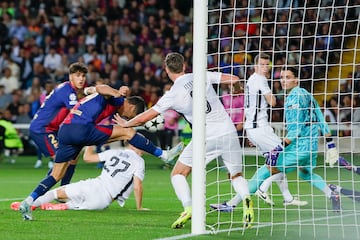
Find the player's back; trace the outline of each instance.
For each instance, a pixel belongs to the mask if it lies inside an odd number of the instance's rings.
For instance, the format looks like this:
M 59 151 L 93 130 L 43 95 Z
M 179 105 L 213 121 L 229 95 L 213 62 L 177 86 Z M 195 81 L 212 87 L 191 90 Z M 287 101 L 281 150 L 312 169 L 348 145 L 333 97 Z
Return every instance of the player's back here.
M 103 169 L 101 173 L 100 177 L 105 187 L 114 199 L 120 193 L 125 191 L 132 187 L 134 175 L 143 181 L 144 177 L 145 165 L 143 158 L 141 157 L 132 150 L 127 149 L 123 150 L 119 149 L 113 149 L 106 151 L 99 154 L 100 160 L 105 161 Z
M 44 102 L 38 110 L 30 124 L 30 130 L 38 133 L 53 132 L 58 131 L 60 125 L 71 109 L 78 101 L 77 95 L 75 89 L 72 87 L 70 82 L 64 82 L 54 89 L 46 98 Z
M 177 78 L 170 90 L 164 94 L 164 95 L 153 108 L 157 111 L 163 114 L 168 109 L 172 109 L 180 113 L 188 122 L 192 124 L 193 118 L 193 74 L 186 74 L 178 78 Z M 208 72 L 207 78 L 206 95 L 207 100 L 205 108 L 206 114 L 206 132 L 208 137 L 223 135 L 233 131 L 236 131 L 230 118 L 226 112 L 224 107 L 221 102 L 211 83 L 218 82 L 221 75 L 217 73 Z
M 99 122 L 103 119 L 110 116 L 115 112 L 117 108 L 116 106 L 120 106 L 124 103 L 124 98 L 116 98 L 111 97 L 107 99 L 100 94 L 96 93 L 87 96 L 77 103 L 64 120 L 64 124 L 95 124 Z M 107 105 L 112 105 L 108 107 Z

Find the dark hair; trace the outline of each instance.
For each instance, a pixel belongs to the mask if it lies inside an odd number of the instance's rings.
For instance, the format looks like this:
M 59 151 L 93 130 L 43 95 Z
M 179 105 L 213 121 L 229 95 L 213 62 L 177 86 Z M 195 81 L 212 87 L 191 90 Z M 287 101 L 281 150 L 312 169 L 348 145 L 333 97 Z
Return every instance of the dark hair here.
M 299 71 L 297 67 L 289 66 L 283 66 L 281 69 L 281 71 L 288 71 L 292 72 L 295 78 L 298 78 L 299 76 Z
M 77 72 L 84 73 L 88 73 L 88 69 L 86 65 L 84 63 L 78 62 L 74 62 L 76 63 L 72 63 L 69 67 L 69 74 L 72 74 Z
M 255 64 L 258 64 L 260 58 L 261 59 L 270 60 L 270 55 L 269 55 L 265 53 L 259 53 L 259 54 L 255 56 L 254 61 Z
M 126 98 L 129 104 L 134 105 L 135 105 L 136 111 L 135 109 L 136 115 L 137 115 L 145 111 L 145 102 L 143 98 L 139 96 L 131 96 Z
M 181 54 L 174 52 L 175 53 L 171 53 L 167 54 L 164 63 L 165 61 L 165 66 L 169 69 L 171 73 L 179 73 L 183 71 L 184 59 L 184 58 Z

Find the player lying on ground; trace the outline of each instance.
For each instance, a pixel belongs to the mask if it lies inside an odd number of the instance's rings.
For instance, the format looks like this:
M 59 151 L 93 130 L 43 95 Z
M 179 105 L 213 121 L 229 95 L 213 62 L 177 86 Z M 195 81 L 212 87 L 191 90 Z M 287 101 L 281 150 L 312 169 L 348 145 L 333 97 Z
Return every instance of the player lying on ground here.
M 318 146 L 319 130 L 327 139 L 327 148 L 326 161 L 331 165 L 338 161 L 339 156 L 334 143 L 330 137 L 331 135 L 329 127 L 325 120 L 321 110 L 317 102 L 311 94 L 303 88 L 299 87 L 298 68 L 284 66 L 281 71 L 281 87 L 286 91 L 286 96 L 284 106 L 284 111 L 287 134 L 283 140 L 284 150 L 271 159 L 270 168 L 265 165 L 258 169 L 249 182 L 249 189 L 251 193 L 255 193 L 262 183 L 271 176 L 280 172 L 286 173 L 298 170 L 299 177 L 306 181 L 324 193 L 327 198 L 331 200 L 333 209 L 336 213 L 341 211 L 340 198 L 339 194 L 328 187 L 323 178 L 312 171 L 316 166 Z M 237 206 L 241 199 L 237 194 L 234 198 L 227 202 L 227 205 L 233 206 Z M 221 204 L 214 204 L 216 208 L 222 212 Z
M 62 179 L 71 160 L 77 157 L 84 146 L 97 145 L 102 145 L 109 142 L 125 140 L 136 147 L 163 159 L 166 161 L 172 160 L 175 156 L 179 154 L 183 147 L 181 143 L 176 146 L 172 149 L 166 151 L 154 145 L 150 140 L 139 134 L 132 128 L 126 128 L 116 125 L 103 125 L 98 123 L 117 112 L 123 117 L 129 119 L 144 111 L 145 102 L 142 98 L 134 96 L 126 98 L 128 88 L 120 88 L 120 90 L 115 89 L 107 85 L 95 85 L 96 93 L 87 96 L 77 103 L 64 120 L 58 132 L 58 138 L 59 144 L 56 153 L 54 166 L 51 174 L 41 181 L 38 185 L 21 204 L 19 210 L 25 220 L 32 220 L 32 213 L 31 206 L 36 199 L 44 194 L 61 179 Z
M 149 210 L 142 207 L 142 201 L 143 191 L 142 182 L 144 178 L 145 168 L 144 160 L 141 156 L 141 151 L 129 145 L 129 149 L 113 149 L 98 153 L 95 152 L 95 146 L 86 147 L 83 156 L 84 161 L 91 163 L 103 162 L 104 166 L 102 172 L 98 177 L 80 181 L 63 186 L 47 192 L 46 194 L 38 198 L 32 205 L 33 210 L 39 207 L 44 210 L 65 210 L 69 209 L 76 210 L 100 210 L 109 206 L 113 201 L 117 201 L 122 208 L 125 204 L 125 202 L 128 198 L 133 190 L 136 203 L 137 210 Z M 21 202 L 14 202 L 10 205 L 13 210 L 18 210 Z M 54 200 L 59 200 L 66 203 L 50 203 Z

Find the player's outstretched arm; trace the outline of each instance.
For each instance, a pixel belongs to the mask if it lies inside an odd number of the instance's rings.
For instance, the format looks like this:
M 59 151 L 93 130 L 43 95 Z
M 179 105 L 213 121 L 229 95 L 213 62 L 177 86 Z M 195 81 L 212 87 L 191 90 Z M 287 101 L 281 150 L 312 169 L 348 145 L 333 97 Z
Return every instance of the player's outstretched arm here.
M 122 97 L 127 95 L 129 88 L 125 86 L 122 87 L 118 90 L 111 87 L 105 84 L 95 85 L 96 89 L 96 92 L 104 96 Z
M 152 108 L 151 108 L 129 120 L 130 121 L 126 121 L 118 114 L 115 115 L 113 121 L 117 124 L 122 127 L 131 127 L 140 126 L 144 124 L 148 121 L 156 117 L 156 116 L 160 114 Z
M 150 210 L 147 208 L 143 208 L 142 205 L 143 187 L 141 179 L 135 176 L 134 177 L 134 193 L 136 204 L 137 210 Z

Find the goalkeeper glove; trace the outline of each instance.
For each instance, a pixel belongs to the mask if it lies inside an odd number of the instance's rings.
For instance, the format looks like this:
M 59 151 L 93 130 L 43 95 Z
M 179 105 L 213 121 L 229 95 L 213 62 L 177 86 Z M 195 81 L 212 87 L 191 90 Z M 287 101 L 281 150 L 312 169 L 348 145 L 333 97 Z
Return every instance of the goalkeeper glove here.
M 325 161 L 332 169 L 337 162 L 339 158 L 339 154 L 337 149 L 336 148 L 334 141 L 333 142 L 332 138 L 326 138 L 327 145 L 327 149 Z
M 284 150 L 283 149 L 280 145 L 278 146 L 271 151 L 269 153 L 265 154 L 265 163 L 270 166 L 276 166 L 277 164 L 277 162 L 280 152 Z

